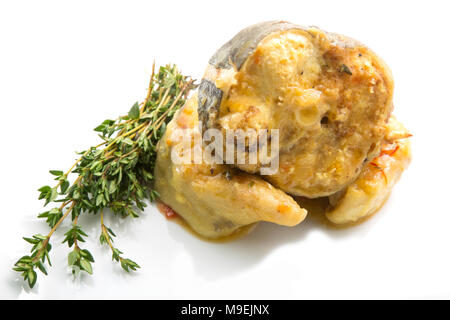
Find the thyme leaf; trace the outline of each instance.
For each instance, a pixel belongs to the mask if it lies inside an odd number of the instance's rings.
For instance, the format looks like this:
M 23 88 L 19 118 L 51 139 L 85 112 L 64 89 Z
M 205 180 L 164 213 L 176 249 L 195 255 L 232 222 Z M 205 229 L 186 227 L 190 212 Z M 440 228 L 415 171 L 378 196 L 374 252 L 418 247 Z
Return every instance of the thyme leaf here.
M 122 252 L 113 245 L 114 232 L 103 223 L 104 209 L 115 216 L 137 218 L 147 205 L 147 201 L 154 201 L 159 195 L 152 189 L 153 175 L 157 152 L 156 147 L 165 130 L 167 124 L 173 117 L 176 111 L 183 106 L 190 91 L 196 86 L 191 78 L 180 73 L 175 65 L 162 66 L 156 74 L 154 64 L 146 99 L 141 103 L 137 102 L 133 104 L 127 115 L 119 117 L 115 120 L 107 119 L 94 129 L 102 140 L 101 143 L 86 150 L 67 172 L 52 169 L 50 172 L 58 183 L 53 187 L 46 185 L 39 189 L 39 198 L 45 201 L 44 207 L 50 203 L 56 203 L 60 205 L 37 216 L 44 219 L 51 229 L 46 236 L 38 234 L 23 239 L 32 245 L 31 254 L 22 257 L 15 264 L 13 270 L 19 272 L 31 288 L 36 284 L 37 278 L 36 268 L 46 275 L 45 263 L 51 266 L 49 255 L 51 248 L 50 240 L 54 232 L 69 215 L 72 220 L 72 227 L 66 232 L 64 241 L 72 250 L 68 255 L 68 265 L 72 267 L 74 275 L 77 269 L 92 274 L 94 259 L 89 250 L 79 248 L 79 242 L 84 242 L 84 238 L 88 236 L 78 225 L 79 216 L 87 213 L 100 214 L 101 243 L 106 244 L 111 248 L 113 260 L 118 262 L 125 271 L 133 271 L 141 267 L 135 262 L 122 256 Z M 73 183 L 68 179 L 69 175 L 74 176 Z

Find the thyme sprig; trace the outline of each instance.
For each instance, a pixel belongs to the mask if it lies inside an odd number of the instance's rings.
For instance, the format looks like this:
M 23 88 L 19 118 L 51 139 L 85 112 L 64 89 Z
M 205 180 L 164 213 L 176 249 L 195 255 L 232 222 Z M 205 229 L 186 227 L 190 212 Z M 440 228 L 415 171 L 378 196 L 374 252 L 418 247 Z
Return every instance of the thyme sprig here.
M 94 129 L 104 142 L 79 153 L 81 155 L 68 171 L 52 170 L 50 172 L 58 183 L 53 187 L 46 185 L 38 189 L 40 199 L 45 200 L 44 207 L 51 203 L 58 204 L 49 210 L 38 215 L 39 218 L 44 218 L 52 230 L 45 236 L 38 234 L 23 239 L 32 245 L 31 254 L 24 256 L 17 261 L 13 269 L 21 274 L 31 288 L 35 285 L 37 278 L 36 268 L 46 275 L 45 263 L 51 266 L 49 255 L 51 248 L 50 240 L 54 232 L 67 217 L 71 216 L 72 226 L 65 234 L 64 243 L 73 249 L 68 255 L 68 265 L 73 268 L 73 274 L 78 269 L 92 274 L 93 255 L 86 249 L 81 249 L 79 245 L 87 235 L 78 224 L 79 215 L 87 213 L 100 214 L 100 243 L 110 246 L 113 260 L 117 261 L 125 271 L 135 270 L 141 267 L 135 262 L 122 256 L 122 252 L 113 245 L 114 232 L 104 224 L 104 209 L 124 218 L 129 217 L 136 218 L 146 206 L 146 200 L 154 201 L 158 196 L 157 192 L 152 188 L 153 174 L 156 158 L 156 146 L 165 131 L 167 123 L 172 119 L 175 112 L 184 104 L 188 94 L 195 86 L 194 81 L 189 77 L 182 75 L 174 65 L 161 66 L 155 75 L 155 65 L 153 68 L 146 99 L 141 103 L 136 102 L 126 115 L 113 120 L 107 119 Z M 71 183 L 68 177 L 72 174 L 76 176 L 75 180 Z

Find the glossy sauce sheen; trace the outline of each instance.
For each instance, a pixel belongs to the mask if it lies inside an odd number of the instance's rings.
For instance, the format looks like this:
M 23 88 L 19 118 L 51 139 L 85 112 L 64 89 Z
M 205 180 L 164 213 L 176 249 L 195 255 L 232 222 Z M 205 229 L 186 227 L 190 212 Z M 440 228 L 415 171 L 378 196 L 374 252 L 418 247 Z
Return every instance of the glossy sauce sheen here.
M 322 198 L 310 199 L 302 197 L 296 197 L 295 199 L 300 205 L 302 207 L 308 210 L 308 218 L 313 220 L 316 223 L 328 229 L 337 230 L 343 230 L 351 228 L 359 225 L 369 220 L 383 207 L 384 203 L 373 213 L 358 220 L 354 222 L 350 222 L 342 224 L 336 224 L 332 222 L 327 218 L 325 214 L 329 205 L 329 199 L 326 197 Z M 388 197 L 384 200 L 387 201 Z
M 181 226 L 190 233 L 201 240 L 209 242 L 219 243 L 223 243 L 236 240 L 241 238 L 245 236 L 251 232 L 256 227 L 257 223 L 249 224 L 251 225 L 244 226 L 238 229 L 233 233 L 227 236 L 216 239 L 212 239 L 204 237 L 193 230 L 180 215 L 179 215 L 170 207 L 162 202 L 158 200 L 157 203 L 157 209 L 165 216 L 168 221 L 174 222 Z

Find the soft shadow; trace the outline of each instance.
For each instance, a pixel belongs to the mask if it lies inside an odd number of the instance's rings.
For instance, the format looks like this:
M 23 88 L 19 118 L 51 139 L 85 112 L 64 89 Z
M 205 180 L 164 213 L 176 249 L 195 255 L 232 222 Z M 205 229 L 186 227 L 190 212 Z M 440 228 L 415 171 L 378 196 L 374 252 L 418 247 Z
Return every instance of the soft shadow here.
M 39 280 L 36 284 L 33 289 L 29 288 L 28 283 L 21 277 L 20 273 L 12 270 L 15 262 L 22 256 L 29 254 L 30 245 L 23 240 L 22 245 L 23 251 L 19 249 L 15 253 L 10 253 L 14 258 L 3 262 L 2 268 L 7 274 L 3 281 L 2 286 L 9 288 L 8 293 L 8 299 L 18 299 L 23 294 L 39 294 Z M 27 234 L 27 230 L 34 230 L 34 234 L 39 234 L 37 233 L 45 234 L 49 229 L 41 219 L 31 218 L 27 218 L 20 222 L 20 229 L 29 237 L 31 233 Z M 41 276 L 38 270 L 38 278 Z
M 30 289 L 26 281 L 24 281 L 20 274 L 12 270 L 14 263 L 20 256 L 20 254 L 8 263 L 7 271 L 8 275 L 3 282 L 3 286 L 9 288 L 8 293 L 8 299 L 17 299 L 23 297 L 31 297 L 32 294 L 39 295 L 39 282 L 46 278 L 40 271 L 36 270 L 38 274 L 38 280 L 34 288 Z M 133 231 L 137 224 L 143 223 L 142 219 L 124 219 L 113 215 L 111 211 L 105 209 L 105 223 L 114 230 L 118 234 L 124 234 L 131 235 L 131 239 L 137 239 L 140 235 L 136 235 Z M 83 213 L 80 218 L 78 223 L 89 236 L 86 240 L 91 244 L 93 243 L 100 248 L 98 239 L 100 235 L 100 214 Z M 94 287 L 95 283 L 92 277 L 84 272 L 78 272 L 75 277 L 71 271 L 72 269 L 65 264 L 65 258 L 63 264 L 56 264 L 58 268 L 66 268 L 66 283 L 71 287 L 78 289 L 82 287 Z M 34 230 L 34 233 L 47 234 L 50 229 L 43 219 L 29 218 L 22 221 L 20 224 L 20 230 Z M 56 231 L 52 237 L 51 244 L 57 247 L 61 246 L 70 251 L 66 244 L 60 244 L 64 238 L 64 233 L 70 228 L 71 222 L 68 217 Z M 112 273 L 127 277 L 133 276 L 133 273 L 125 273 L 118 263 L 112 263 Z M 99 259 L 106 258 L 106 262 L 111 259 L 111 252 L 109 247 L 104 245 L 99 249 L 103 257 L 98 257 Z M 29 245 L 23 242 L 24 253 L 29 249 Z M 47 270 L 53 268 L 46 265 Z M 52 251 L 51 256 L 57 254 Z
M 308 207 L 310 214 L 302 223 L 294 227 L 285 227 L 263 222 L 256 226 L 255 230 L 248 235 L 235 241 L 223 243 L 208 242 L 192 236 L 189 232 L 184 232 L 183 227 L 169 222 L 168 231 L 172 238 L 183 245 L 185 249 L 191 256 L 197 274 L 208 280 L 219 279 L 229 277 L 249 269 L 262 262 L 275 249 L 295 243 L 303 242 L 312 232 L 319 232 L 337 241 L 349 240 L 348 238 L 363 238 L 386 211 L 382 210 L 374 216 L 360 224 L 347 227 L 337 227 L 330 224 L 326 219 L 322 211 Z
M 109 246 L 105 244 L 101 245 L 99 239 L 101 233 L 100 214 L 83 214 L 80 219 L 80 224 L 83 228 L 91 237 L 95 239 L 95 244 L 98 248 L 98 253 L 100 253 L 97 259 L 102 259 L 110 263 L 111 273 L 122 279 L 132 278 L 137 276 L 137 272 L 125 272 L 119 263 L 111 259 L 112 254 Z M 133 218 L 129 217 L 125 218 L 114 214 L 111 210 L 107 209 L 104 210 L 104 222 L 106 226 L 112 229 L 117 236 L 126 235 L 128 241 L 139 241 L 143 238 L 136 232 L 138 226 L 146 223 L 147 214 L 151 209 L 151 213 L 157 213 L 156 207 L 153 209 L 151 204 L 149 204 L 150 210 L 147 208 L 142 212 L 140 212 L 140 218 Z M 85 275 L 81 273 L 82 277 L 80 280 L 78 275 L 75 281 L 81 284 L 92 277 L 84 277 Z M 115 247 L 120 245 L 114 242 Z M 113 242 L 117 237 L 112 237 Z M 86 280 L 82 279 L 87 278 Z
M 196 274 L 208 280 L 220 279 L 230 277 L 255 267 L 265 259 L 278 248 L 301 243 L 313 233 L 320 233 L 336 241 L 343 241 L 352 238 L 361 238 L 365 236 L 390 208 L 388 200 L 381 211 L 366 221 L 358 225 L 344 228 L 338 228 L 328 223 L 320 211 L 305 204 L 301 204 L 309 210 L 308 218 L 296 227 L 285 227 L 269 223 L 262 222 L 257 225 L 253 232 L 232 242 L 218 243 L 205 241 L 195 237 L 178 224 L 167 222 L 167 231 L 170 237 L 182 245 L 191 258 Z M 119 234 L 125 234 L 138 242 L 142 237 L 135 232 L 140 224 L 147 225 L 152 214 L 159 214 L 155 205 L 149 205 L 142 217 L 138 219 L 124 219 L 112 216 L 111 212 L 105 211 L 105 223 Z M 29 293 L 39 294 L 39 283 L 33 289 L 29 289 L 27 284 L 21 279 L 19 275 L 11 271 L 11 276 L 7 278 L 4 284 L 16 298 Z M 90 238 L 97 240 L 100 234 L 99 215 L 83 214 L 78 221 Z M 91 277 L 82 273 L 75 278 L 68 271 L 67 280 L 76 288 L 83 286 L 93 287 L 94 283 Z M 25 231 L 32 229 L 45 233 L 45 223 L 41 220 L 34 219 L 23 221 Z M 112 273 L 124 280 L 130 277 L 134 278 L 136 274 L 123 272 L 119 264 L 114 263 L 110 266 Z M 60 243 L 69 225 L 66 225 L 56 232 L 54 236 L 55 243 Z M 98 257 L 99 259 L 110 258 L 111 253 L 107 246 L 102 246 L 100 252 L 103 257 Z M 156 234 L 150 241 L 158 242 Z M 164 254 L 159 262 L 164 263 Z M 163 225 L 153 226 L 158 229 Z M 156 221 L 152 219 L 152 224 Z
M 10 274 L 4 282 L 4 286 L 10 289 L 7 291 L 9 296 L 5 297 L 2 297 L 2 299 L 17 299 L 24 293 L 29 294 L 31 293 L 38 294 L 39 290 L 39 286 L 37 283 L 33 289 L 30 289 L 27 283 L 20 277 L 18 273 L 15 273 L 11 272 Z
M 205 241 L 193 236 L 178 225 L 172 222 L 168 227 L 168 231 L 171 237 L 183 245 L 185 249 L 192 257 L 193 264 L 197 274 L 207 279 L 216 279 L 231 276 L 250 268 L 260 262 L 275 248 L 294 242 L 301 241 L 307 236 L 310 228 L 308 228 L 309 220 L 292 229 L 297 229 L 297 232 L 289 232 L 291 228 L 285 227 L 263 222 L 256 226 L 255 230 L 245 237 L 235 240 L 231 242 L 219 243 Z

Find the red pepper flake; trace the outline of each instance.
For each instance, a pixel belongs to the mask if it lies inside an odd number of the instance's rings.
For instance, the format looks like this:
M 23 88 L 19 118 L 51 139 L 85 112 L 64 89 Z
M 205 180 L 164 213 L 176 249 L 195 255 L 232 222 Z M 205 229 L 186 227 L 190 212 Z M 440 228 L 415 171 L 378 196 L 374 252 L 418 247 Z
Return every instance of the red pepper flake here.
M 383 168 L 380 167 L 377 163 L 372 161 L 372 162 L 369 163 L 374 166 L 383 176 L 386 183 L 387 185 L 388 181 L 387 177 L 386 175 L 383 169 Z
M 172 208 L 160 201 L 157 201 L 157 207 L 162 214 L 168 219 L 172 219 L 177 217 L 178 215 Z
M 381 150 L 381 155 L 385 155 L 392 156 L 396 153 L 399 148 L 399 145 L 396 144 L 394 148 Z

